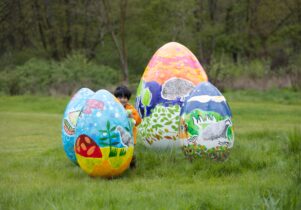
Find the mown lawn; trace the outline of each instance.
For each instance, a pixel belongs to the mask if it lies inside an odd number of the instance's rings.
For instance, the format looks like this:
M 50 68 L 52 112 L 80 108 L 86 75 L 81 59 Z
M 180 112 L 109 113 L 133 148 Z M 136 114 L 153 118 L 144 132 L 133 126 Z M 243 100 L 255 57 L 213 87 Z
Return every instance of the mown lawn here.
M 276 90 L 267 92 L 245 91 L 225 93 L 234 116 L 233 121 L 235 132 L 235 143 L 228 160 L 224 162 L 219 162 L 200 160 L 188 162 L 180 150 L 158 151 L 150 151 L 139 142 L 136 149 L 138 166 L 135 170 L 128 170 L 121 177 L 114 179 L 91 178 L 78 167 L 72 164 L 65 155 L 61 141 L 61 125 L 62 115 L 69 98 L 61 98 L 30 96 L 0 97 L 0 209 L 136 209 L 301 209 L 301 93 L 284 90 Z

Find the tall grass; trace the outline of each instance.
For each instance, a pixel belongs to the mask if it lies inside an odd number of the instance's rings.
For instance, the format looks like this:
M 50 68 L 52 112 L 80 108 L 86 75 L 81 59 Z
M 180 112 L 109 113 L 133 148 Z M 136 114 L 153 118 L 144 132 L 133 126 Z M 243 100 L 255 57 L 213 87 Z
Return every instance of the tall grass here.
M 236 98 L 238 93 L 227 93 L 227 97 L 233 112 L 233 120 L 235 136 L 235 143 L 228 159 L 223 162 L 218 162 L 198 159 L 191 162 L 185 158 L 181 150 L 174 149 L 165 151 L 152 151 L 145 147 L 140 138 L 135 149 L 137 160 L 137 169 L 128 170 L 118 178 L 113 179 L 91 178 L 68 160 L 63 150 L 61 140 L 61 126 L 62 114 L 69 98 L 61 98 L 23 96 L 13 97 L 0 97 L 0 205 L 0 209 L 301 209 L 300 148 L 300 131 L 298 127 L 301 122 L 301 108 L 298 101 L 291 100 L 289 104 L 284 102 L 276 102 L 272 99 L 268 100 L 261 100 L 261 93 L 252 97 Z M 286 92 L 279 91 L 277 96 L 281 98 Z
M 288 134 L 288 148 L 290 152 L 295 153 L 300 153 L 301 151 L 301 129 L 298 129 L 296 126 L 293 131 Z

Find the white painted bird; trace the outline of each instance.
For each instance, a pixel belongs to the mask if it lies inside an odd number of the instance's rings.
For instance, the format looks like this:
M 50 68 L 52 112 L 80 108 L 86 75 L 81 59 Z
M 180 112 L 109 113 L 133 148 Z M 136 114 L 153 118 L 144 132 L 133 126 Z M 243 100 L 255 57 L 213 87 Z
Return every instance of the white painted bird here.
M 201 135 L 193 136 L 188 139 L 187 138 L 187 143 L 190 144 L 200 144 L 205 140 L 213 141 L 217 140 L 219 145 L 227 145 L 230 147 L 231 147 L 231 143 L 227 140 L 225 139 L 227 138 L 226 133 L 227 129 L 232 123 L 230 119 L 227 119 L 222 121 L 216 122 L 214 122 L 207 126 L 203 131 Z M 196 120 L 194 124 L 201 128 L 201 125 L 199 125 L 203 123 L 197 123 L 196 125 Z
M 129 146 L 132 142 L 132 140 L 130 134 L 121 127 L 119 126 L 115 129 L 118 131 L 119 131 L 121 138 L 123 144 L 127 146 Z
M 203 131 L 202 134 L 202 138 L 205 140 L 210 140 L 212 141 L 219 138 L 225 138 L 227 137 L 226 134 L 227 129 L 232 123 L 230 119 L 229 118 L 222 121 L 220 121 L 213 123 L 209 124 Z

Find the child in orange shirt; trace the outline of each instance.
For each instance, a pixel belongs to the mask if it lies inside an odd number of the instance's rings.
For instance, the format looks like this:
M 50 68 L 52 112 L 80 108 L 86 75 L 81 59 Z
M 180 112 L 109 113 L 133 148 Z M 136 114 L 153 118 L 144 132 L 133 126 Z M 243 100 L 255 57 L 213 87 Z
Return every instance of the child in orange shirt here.
M 141 123 L 141 119 L 138 112 L 129 102 L 131 95 L 131 91 L 125 86 L 119 86 L 115 89 L 114 94 L 114 95 L 120 102 L 128 112 L 129 114 L 129 118 L 133 118 L 132 119 L 134 122 L 133 131 L 134 145 L 136 144 L 137 132 L 138 131 L 137 126 Z M 130 167 L 136 167 L 136 158 L 134 154 L 132 160 Z

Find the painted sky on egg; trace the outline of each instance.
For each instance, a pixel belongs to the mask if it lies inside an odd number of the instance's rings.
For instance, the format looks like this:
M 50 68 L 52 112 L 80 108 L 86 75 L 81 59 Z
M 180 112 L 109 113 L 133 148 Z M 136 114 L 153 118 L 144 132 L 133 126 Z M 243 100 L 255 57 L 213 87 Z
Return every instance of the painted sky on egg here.
M 218 113 L 223 116 L 227 116 L 232 117 L 232 113 L 226 100 L 219 90 L 213 85 L 209 82 L 204 82 L 195 87 L 195 88 L 190 94 L 187 98 L 184 107 L 185 105 L 185 113 L 188 113 L 195 109 L 200 109 L 206 111 L 213 111 Z M 181 116 L 183 111 L 184 110 L 181 110 Z
M 131 127 L 126 112 L 122 106 L 112 94 L 105 90 L 99 90 L 91 97 L 87 101 L 80 114 L 76 128 L 76 137 L 83 134 L 88 136 L 97 143 L 100 147 L 103 143 L 99 139 L 104 136 L 100 136 L 100 130 L 105 130 L 108 122 L 110 122 L 110 127 L 122 126 L 120 127 L 124 128 L 128 128 L 131 133 Z M 118 134 L 117 137 L 111 140 L 116 144 L 113 146 L 120 148 L 126 147 L 121 140 Z M 102 133 L 102 135 L 110 135 L 106 133 Z M 117 130 L 113 132 L 118 132 Z

